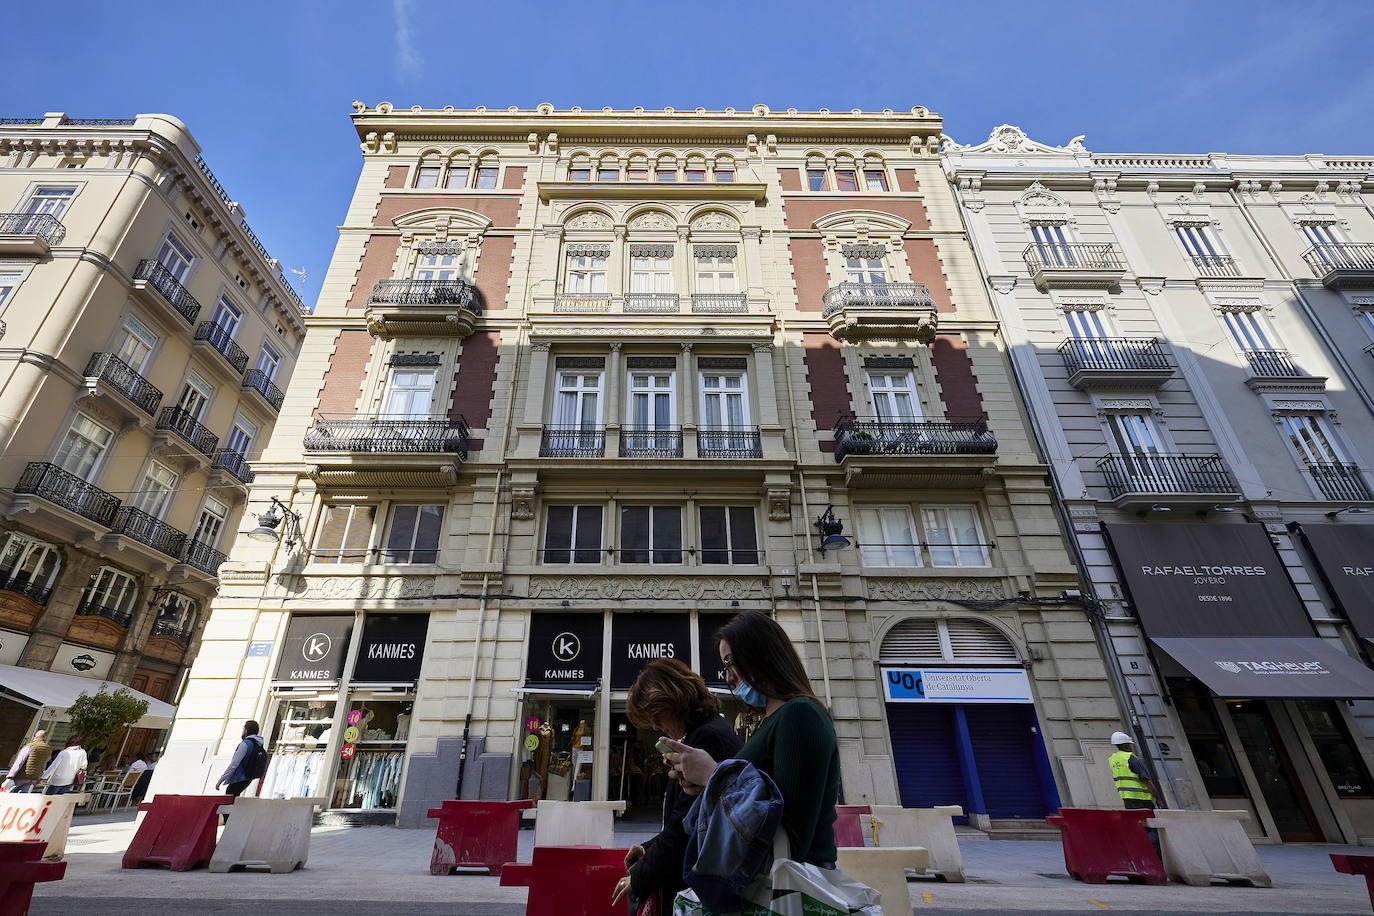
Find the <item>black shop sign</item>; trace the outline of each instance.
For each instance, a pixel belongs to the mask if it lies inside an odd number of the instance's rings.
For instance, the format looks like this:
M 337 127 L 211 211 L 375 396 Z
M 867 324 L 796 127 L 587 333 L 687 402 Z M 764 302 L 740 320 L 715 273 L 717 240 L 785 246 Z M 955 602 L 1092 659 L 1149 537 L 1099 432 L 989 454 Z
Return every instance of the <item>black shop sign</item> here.
M 426 639 L 429 616 L 425 614 L 387 615 L 369 615 L 365 620 L 352 680 L 356 683 L 388 683 L 413 682 L 419 679 Z
M 602 640 L 603 618 L 601 614 L 557 613 L 533 613 L 532 618 L 526 669 L 526 687 L 539 686 L 587 689 L 596 687 L 601 675 L 603 652 Z
M 611 647 L 611 685 L 613 689 L 629 688 L 646 663 L 657 658 L 677 658 L 690 667 L 690 622 L 687 614 L 642 614 L 617 614 L 613 617 Z
M 716 642 L 716 633 L 737 615 L 730 613 L 700 613 L 698 617 L 698 624 L 700 663 L 697 669 L 709 687 L 728 688 L 724 667 L 721 662 Z
M 317 616 L 293 616 L 290 621 L 274 678 L 283 682 L 308 682 L 337 681 L 341 676 L 344 657 L 349 643 L 354 620 L 353 615 L 321 615 Z

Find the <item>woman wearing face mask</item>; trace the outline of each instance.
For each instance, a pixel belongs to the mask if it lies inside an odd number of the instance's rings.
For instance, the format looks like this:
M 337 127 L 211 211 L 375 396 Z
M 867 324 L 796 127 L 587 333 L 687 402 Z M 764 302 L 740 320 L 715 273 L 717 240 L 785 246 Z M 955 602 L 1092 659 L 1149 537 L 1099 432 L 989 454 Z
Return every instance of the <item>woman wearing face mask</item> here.
M 747 704 L 764 709 L 765 719 L 735 757 L 749 762 L 772 778 L 783 798 L 782 822 L 790 842 L 791 858 L 831 868 L 837 858 L 833 826 L 840 782 L 840 769 L 836 735 L 828 713 L 812 691 L 803 666 L 788 636 L 772 618 L 755 611 L 737 616 L 716 634 L 717 647 L 733 693 Z M 673 768 L 671 775 L 689 792 L 697 792 L 708 782 L 717 765 L 709 753 L 667 736 L 673 751 L 665 756 Z

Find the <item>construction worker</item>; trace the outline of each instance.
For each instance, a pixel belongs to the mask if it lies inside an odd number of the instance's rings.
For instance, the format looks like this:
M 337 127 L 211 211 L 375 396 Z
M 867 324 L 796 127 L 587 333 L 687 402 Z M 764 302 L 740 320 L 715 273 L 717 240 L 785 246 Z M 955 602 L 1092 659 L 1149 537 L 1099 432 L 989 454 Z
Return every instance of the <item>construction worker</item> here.
M 1142 761 L 1133 752 L 1133 739 L 1125 733 L 1118 731 L 1111 736 L 1111 743 L 1118 749 L 1110 756 L 1109 761 L 1115 785 L 1126 809 L 1150 809 L 1167 807 L 1157 783 L 1146 769 Z M 1157 829 L 1147 828 L 1147 833 L 1157 855 L 1162 859 Z

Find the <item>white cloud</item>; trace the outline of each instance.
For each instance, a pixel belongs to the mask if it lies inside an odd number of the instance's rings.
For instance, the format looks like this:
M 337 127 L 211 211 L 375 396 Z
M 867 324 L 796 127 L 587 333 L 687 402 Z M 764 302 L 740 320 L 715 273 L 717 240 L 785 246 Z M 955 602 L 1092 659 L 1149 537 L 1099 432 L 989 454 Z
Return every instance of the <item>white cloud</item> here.
M 409 77 L 419 77 L 421 66 L 421 57 L 413 41 L 410 28 L 411 0 L 392 0 L 395 29 L 397 67 L 402 74 Z

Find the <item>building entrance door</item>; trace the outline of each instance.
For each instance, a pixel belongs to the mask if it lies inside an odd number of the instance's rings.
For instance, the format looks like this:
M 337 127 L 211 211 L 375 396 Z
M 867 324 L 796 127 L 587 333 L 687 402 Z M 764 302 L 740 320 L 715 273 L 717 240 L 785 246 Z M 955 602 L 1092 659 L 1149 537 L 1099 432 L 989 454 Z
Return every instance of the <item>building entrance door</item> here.
M 1242 747 L 1253 769 L 1262 795 L 1278 830 L 1280 839 L 1286 842 L 1320 842 L 1323 838 L 1319 830 L 1312 810 L 1295 772 L 1292 761 L 1273 722 L 1270 711 L 1264 702 L 1251 700 L 1227 704 Z

